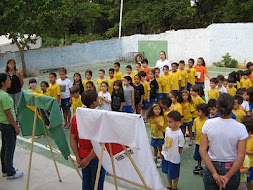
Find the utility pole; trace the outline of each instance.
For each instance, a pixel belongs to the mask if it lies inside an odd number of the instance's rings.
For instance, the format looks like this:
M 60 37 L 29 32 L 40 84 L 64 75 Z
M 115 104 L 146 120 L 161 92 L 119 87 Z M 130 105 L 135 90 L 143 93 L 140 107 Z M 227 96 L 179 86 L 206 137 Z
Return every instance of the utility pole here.
M 123 0 L 121 0 L 120 12 L 120 16 L 119 27 L 119 39 L 121 39 L 121 35 L 122 23 L 122 19 L 123 5 Z

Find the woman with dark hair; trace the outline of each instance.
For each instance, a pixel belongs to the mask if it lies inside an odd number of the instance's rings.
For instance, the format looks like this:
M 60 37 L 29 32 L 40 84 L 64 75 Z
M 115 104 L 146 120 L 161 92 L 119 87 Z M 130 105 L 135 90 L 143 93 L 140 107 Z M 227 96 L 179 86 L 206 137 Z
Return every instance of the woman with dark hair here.
M 18 120 L 17 109 L 17 105 L 19 101 L 21 94 L 21 90 L 23 86 L 24 83 L 22 74 L 16 69 L 16 63 L 14 59 L 9 59 L 6 64 L 5 72 L 9 77 L 11 81 L 11 85 L 10 88 L 8 88 L 6 92 L 10 95 L 14 102 L 14 109 L 17 116 L 17 120 Z
M 227 94 L 221 94 L 217 101 L 217 106 L 219 114 L 219 117 L 206 121 L 202 129 L 202 132 L 199 151 L 203 160 L 206 165 L 203 175 L 204 186 L 206 190 L 217 190 L 221 187 L 227 190 L 237 190 L 240 183 L 240 172 L 239 170 L 243 162 L 245 156 L 246 150 L 246 140 L 249 136 L 245 126 L 242 124 L 231 118 L 231 115 L 234 104 L 234 99 L 231 95 Z M 207 151 L 209 145 L 209 149 L 207 153 Z
M 23 172 L 20 172 L 16 170 L 13 166 L 13 160 L 16 143 L 16 137 L 20 132 L 20 127 L 16 122 L 16 117 L 14 109 L 13 102 L 12 98 L 6 93 L 7 89 L 11 87 L 11 81 L 7 74 L 3 73 L 0 73 L 0 130 L 2 133 L 2 138 L 1 159 L 3 177 L 7 177 L 7 179 L 15 179 L 19 178 L 23 176 Z
M 160 54 L 160 60 L 157 61 L 155 67 L 158 67 L 160 70 L 160 75 L 164 74 L 163 73 L 163 68 L 166 64 L 169 68 L 170 71 L 172 67 L 171 68 L 171 64 L 166 58 L 166 53 L 163 51 L 161 51 Z

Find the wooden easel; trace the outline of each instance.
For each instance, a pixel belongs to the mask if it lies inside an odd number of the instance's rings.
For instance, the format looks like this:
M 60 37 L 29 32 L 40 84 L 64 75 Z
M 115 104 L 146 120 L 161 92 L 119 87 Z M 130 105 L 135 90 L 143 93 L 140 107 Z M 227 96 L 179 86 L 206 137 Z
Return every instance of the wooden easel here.
M 117 179 L 128 183 L 142 188 L 148 190 L 152 190 L 147 185 L 144 178 L 143 177 L 134 161 L 131 155 L 128 151 L 126 147 L 122 145 L 123 148 L 127 156 L 131 162 L 134 168 L 137 173 L 143 184 L 139 184 L 135 182 L 119 177 L 116 174 L 115 166 L 114 161 L 112 150 L 112 147 L 110 143 L 109 144 L 109 148 L 110 156 L 112 164 L 113 174 L 108 174 L 106 175 L 110 176 L 114 178 L 114 181 L 115 189 L 118 190 L 118 186 Z M 105 148 L 105 143 L 102 143 L 101 146 L 99 161 L 98 166 L 96 177 L 95 186 L 94 185 L 94 190 L 97 190 L 98 188 L 99 179 L 100 175 L 102 162 L 104 150 Z
M 32 139 L 30 153 L 29 163 L 27 179 L 26 190 L 29 190 L 29 188 L 30 174 L 31 170 L 32 156 L 33 152 L 34 140 L 36 130 L 37 116 L 38 115 L 40 115 L 42 117 L 42 114 L 40 109 L 36 107 L 35 110 L 34 115 L 34 119 L 32 135 Z M 42 118 L 42 122 L 45 133 L 45 134 L 51 154 L 54 164 L 57 174 L 59 182 L 62 182 L 56 162 L 51 144 L 50 138 L 49 138 L 46 124 L 45 123 L 43 118 Z M 77 167 L 74 162 L 74 161 L 70 155 L 68 157 L 71 161 L 73 165 L 81 179 L 82 181 L 82 177 Z M 45 111 L 45 113 L 48 119 L 49 117 Z M 55 149 L 54 151 L 57 152 Z

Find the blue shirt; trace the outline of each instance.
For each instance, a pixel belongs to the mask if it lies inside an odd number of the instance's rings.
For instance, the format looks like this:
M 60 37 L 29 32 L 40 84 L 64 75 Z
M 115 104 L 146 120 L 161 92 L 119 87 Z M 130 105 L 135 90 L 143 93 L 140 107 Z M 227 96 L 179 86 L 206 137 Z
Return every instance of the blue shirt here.
M 219 117 L 219 116 L 218 112 L 214 117 L 210 117 L 210 116 L 209 114 L 208 119 L 211 119 Z M 236 117 L 234 113 L 232 111 L 231 118 L 236 120 Z

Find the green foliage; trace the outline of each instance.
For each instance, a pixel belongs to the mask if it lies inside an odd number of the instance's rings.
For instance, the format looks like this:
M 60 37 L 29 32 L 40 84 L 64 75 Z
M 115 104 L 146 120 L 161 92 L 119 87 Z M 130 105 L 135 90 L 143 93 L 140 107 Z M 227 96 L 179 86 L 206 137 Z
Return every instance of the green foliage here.
M 213 62 L 213 65 L 217 67 L 224 67 L 224 64 L 220 61 L 218 62 Z
M 213 65 L 217 67 L 223 67 L 236 68 L 238 64 L 238 61 L 236 59 L 232 59 L 230 55 L 228 54 L 230 53 L 227 53 L 223 56 L 222 57 L 223 59 L 219 62 L 214 62 Z

